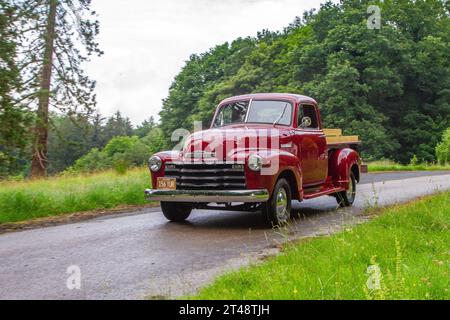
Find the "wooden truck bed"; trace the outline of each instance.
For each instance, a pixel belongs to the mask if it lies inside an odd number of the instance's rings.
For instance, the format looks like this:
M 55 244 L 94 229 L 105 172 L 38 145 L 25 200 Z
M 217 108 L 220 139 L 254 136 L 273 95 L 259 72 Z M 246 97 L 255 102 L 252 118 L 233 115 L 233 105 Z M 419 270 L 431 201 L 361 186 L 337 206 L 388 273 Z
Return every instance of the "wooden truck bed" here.
M 323 129 L 324 133 L 326 136 L 326 138 L 328 146 L 334 147 L 338 146 L 347 145 L 357 145 L 361 143 L 358 136 L 356 135 L 346 136 L 342 135 L 342 130 L 340 129 Z

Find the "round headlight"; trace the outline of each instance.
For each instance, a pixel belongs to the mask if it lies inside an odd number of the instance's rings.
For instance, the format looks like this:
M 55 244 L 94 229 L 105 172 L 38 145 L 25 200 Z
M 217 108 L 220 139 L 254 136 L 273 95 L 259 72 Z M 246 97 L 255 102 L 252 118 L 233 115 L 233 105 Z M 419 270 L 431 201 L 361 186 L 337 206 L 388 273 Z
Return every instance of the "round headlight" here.
M 260 171 L 262 167 L 262 157 L 256 154 L 252 154 L 254 155 L 250 155 L 248 159 L 248 166 L 251 170 L 256 171 Z
M 162 165 L 162 159 L 157 156 L 153 156 L 149 158 L 148 163 L 149 167 L 151 171 L 155 172 L 159 171 Z

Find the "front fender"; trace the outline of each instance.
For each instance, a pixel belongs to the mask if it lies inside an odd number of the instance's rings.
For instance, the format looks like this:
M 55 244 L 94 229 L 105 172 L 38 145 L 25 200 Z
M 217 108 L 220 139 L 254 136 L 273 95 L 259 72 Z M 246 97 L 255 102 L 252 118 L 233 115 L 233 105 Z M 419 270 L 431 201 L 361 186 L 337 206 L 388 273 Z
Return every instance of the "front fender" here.
M 347 189 L 350 175 L 350 171 L 353 166 L 357 166 L 358 173 L 357 180 L 359 180 L 359 175 L 361 163 L 361 159 L 356 151 L 350 148 L 346 148 L 334 151 L 329 158 L 329 174 L 331 177 L 334 185 L 338 187 L 343 187 Z
M 154 189 L 156 186 L 156 182 L 158 177 L 164 177 L 165 172 L 165 168 L 166 162 L 172 162 L 179 161 L 180 159 L 179 152 L 177 151 L 163 151 L 155 154 L 153 155 L 160 157 L 162 161 L 162 165 L 160 170 L 157 172 L 151 172 L 150 170 L 152 186 Z
M 264 188 L 268 190 L 270 195 L 272 195 L 273 189 L 280 175 L 288 175 L 295 183 L 297 190 L 292 190 L 294 199 L 300 199 L 301 191 L 301 186 L 302 176 L 301 165 L 298 157 L 291 153 L 283 150 L 276 150 L 264 149 L 262 150 L 258 150 L 257 154 L 263 157 L 263 169 L 259 172 L 255 172 L 249 169 L 246 164 L 246 168 L 247 188 Z

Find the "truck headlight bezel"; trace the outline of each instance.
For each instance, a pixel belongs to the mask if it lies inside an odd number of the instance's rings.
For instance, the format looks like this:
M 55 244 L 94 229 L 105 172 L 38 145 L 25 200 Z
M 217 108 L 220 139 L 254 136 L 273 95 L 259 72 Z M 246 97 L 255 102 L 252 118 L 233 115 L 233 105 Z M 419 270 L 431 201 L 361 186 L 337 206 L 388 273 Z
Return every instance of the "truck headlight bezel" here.
M 256 154 L 253 154 L 249 156 L 248 160 L 248 164 L 247 164 L 250 170 L 257 172 L 261 170 L 262 169 L 262 165 L 263 159 L 262 157 Z
M 162 165 L 162 160 L 160 157 L 156 156 L 152 156 L 148 159 L 148 163 L 149 169 L 153 172 L 157 172 L 161 169 Z

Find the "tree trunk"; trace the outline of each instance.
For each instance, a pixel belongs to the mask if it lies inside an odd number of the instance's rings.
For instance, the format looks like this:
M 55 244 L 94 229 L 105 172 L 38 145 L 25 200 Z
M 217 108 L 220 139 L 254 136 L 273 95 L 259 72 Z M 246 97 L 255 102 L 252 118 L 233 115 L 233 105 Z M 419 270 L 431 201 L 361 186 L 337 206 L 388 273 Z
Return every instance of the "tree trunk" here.
M 39 100 L 35 128 L 35 137 L 31 168 L 31 177 L 34 178 L 45 177 L 47 173 L 47 162 L 49 118 L 49 106 L 51 83 L 53 57 L 55 33 L 56 15 L 58 0 L 49 0 L 48 7 L 49 7 L 45 38 L 45 44 L 42 69 L 40 83 L 40 89 L 38 93 Z

